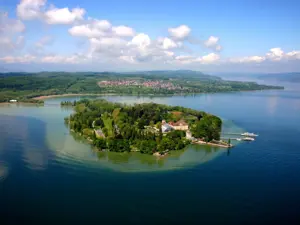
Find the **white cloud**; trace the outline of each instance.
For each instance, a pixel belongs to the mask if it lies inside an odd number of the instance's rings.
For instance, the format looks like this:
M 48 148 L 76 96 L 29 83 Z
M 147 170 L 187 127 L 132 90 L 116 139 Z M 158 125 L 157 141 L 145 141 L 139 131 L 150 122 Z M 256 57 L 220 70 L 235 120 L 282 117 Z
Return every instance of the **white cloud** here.
M 118 57 L 122 55 L 123 55 L 123 51 L 127 48 L 127 42 L 124 40 L 120 38 L 116 37 L 103 37 L 103 38 L 96 39 L 98 38 L 93 38 L 89 40 L 90 42 L 90 55 L 97 54 L 101 54 L 103 58 L 104 57 Z
M 151 44 L 151 40 L 149 36 L 148 35 L 143 33 L 140 33 L 138 34 L 132 38 L 131 42 L 128 44 L 134 45 L 140 48 L 144 48 L 150 45 Z
M 44 48 L 44 46 L 52 44 L 54 40 L 53 37 L 49 36 L 46 36 L 42 37 L 39 41 L 38 40 L 35 44 L 36 47 L 42 49 L 40 48 Z
M 133 64 L 137 62 L 136 61 L 133 56 L 121 56 L 118 58 L 122 61 Z
M 180 63 L 187 64 L 193 63 L 210 64 L 215 63 L 219 61 L 220 57 L 219 55 L 214 53 L 210 53 L 210 54 L 200 57 L 197 57 L 188 55 L 184 55 L 175 57 L 175 60 Z
M 105 32 L 104 32 L 100 30 L 91 28 L 89 25 L 78 25 L 80 26 L 75 26 L 69 29 L 69 33 L 73 36 L 82 37 L 86 37 L 93 38 L 98 37 L 105 36 Z
M 218 43 L 219 39 L 219 38 L 214 36 L 210 36 L 206 42 L 205 40 L 205 44 L 207 47 L 211 47 L 214 46 Z
M 194 56 L 186 55 L 178 55 L 180 56 L 176 56 L 175 59 L 177 62 L 184 63 L 184 64 L 191 63 L 195 60 L 195 57 Z
M 286 53 L 280 48 L 278 46 L 277 48 L 273 48 L 269 50 L 270 51 L 266 53 L 265 56 L 249 56 L 237 58 L 232 58 L 228 60 L 229 62 L 236 63 L 261 63 L 265 61 L 271 61 L 276 62 L 290 60 L 295 60 L 300 59 L 300 51 L 296 51 L 296 50 Z
M 42 11 L 41 13 L 41 8 L 46 5 L 46 0 L 21 0 L 21 1 L 17 6 L 17 13 L 18 17 L 24 20 L 29 20 L 38 19 L 42 17 L 43 15 Z
M 170 28 L 168 29 L 169 35 L 173 38 L 177 40 L 183 40 L 187 37 L 188 37 L 191 31 L 191 30 L 188 26 L 184 25 L 180 25 L 180 26 L 174 28 Z
M 25 26 L 21 20 L 15 19 L 11 19 L 8 17 L 8 13 L 4 12 L 0 12 L 0 35 L 2 34 L 6 34 L 19 33 L 25 31 Z
M 82 20 L 84 15 L 85 15 L 85 10 L 81 8 L 75 8 L 70 11 L 69 8 L 65 8 L 57 9 L 59 8 L 55 8 L 45 12 L 45 15 L 44 13 L 46 23 L 51 24 L 71 24 L 78 20 Z
M 167 37 L 163 37 L 165 38 L 160 38 L 158 39 L 158 43 L 162 48 L 168 50 L 166 49 L 171 49 L 180 47 L 182 46 L 182 42 L 176 42 L 171 39 Z
M 48 9 L 47 8 L 46 6 L 47 0 L 21 0 L 21 1 L 17 6 L 17 13 L 18 17 L 24 20 L 30 20 L 39 19 L 49 24 L 71 24 L 75 22 L 75 21 L 82 20 L 85 14 L 85 10 L 82 8 L 75 8 L 71 10 L 68 9 L 70 8 L 57 8 L 54 6 Z
M 36 58 L 37 57 L 27 54 L 23 56 L 7 56 L 0 58 L 0 61 L 2 61 L 6 63 L 29 63 L 33 62 Z
M 208 64 L 217 62 L 220 58 L 220 55 L 213 53 L 211 53 L 207 55 L 202 57 L 201 58 L 200 62 L 204 64 Z
M 4 12 L 0 12 L 0 47 L 1 51 L 0 54 L 2 54 L 16 50 L 22 48 L 24 43 L 24 36 L 17 34 L 25 31 L 25 25 L 20 20 L 16 19 L 12 19 L 8 17 L 8 13 Z
M 133 28 L 126 26 L 122 25 L 118 26 L 112 26 L 110 22 L 106 20 L 89 19 L 83 24 L 75 26 L 69 29 L 69 33 L 73 36 L 82 37 L 92 38 L 109 37 L 123 37 L 121 38 L 131 37 L 135 35 L 135 32 Z
M 13 50 L 15 45 L 14 44 L 12 39 L 8 37 L 2 36 L 4 37 L 0 37 L 0 45 L 1 51 L 4 51 L 5 52 Z
M 124 25 L 120 26 L 112 27 L 112 31 L 118 36 L 123 37 L 129 37 L 134 36 L 135 32 L 134 29 L 130 28 L 132 27 L 123 26 Z
M 284 53 L 282 49 L 277 47 L 278 48 L 274 48 L 270 49 L 270 50 L 266 55 L 267 58 L 273 61 L 277 61 L 281 60 L 284 56 Z
M 208 48 L 215 49 L 213 50 L 220 51 L 222 48 L 220 44 L 219 46 L 219 37 L 211 36 L 204 42 L 204 45 Z
M 295 50 L 291 52 L 288 52 L 286 55 L 288 59 L 300 59 L 300 51 L 295 51 Z
M 83 63 L 87 61 L 87 57 L 84 56 L 79 54 L 74 54 L 69 56 L 57 55 L 47 55 L 43 57 L 37 57 L 33 55 L 27 54 L 26 54 L 22 56 L 8 56 L 2 57 L 1 56 L 0 61 L 10 64 L 11 63 L 40 63 L 59 64 L 74 64 Z
M 247 57 L 235 58 L 229 59 L 230 62 L 237 63 L 260 63 L 266 60 L 266 58 L 262 56 L 249 56 Z

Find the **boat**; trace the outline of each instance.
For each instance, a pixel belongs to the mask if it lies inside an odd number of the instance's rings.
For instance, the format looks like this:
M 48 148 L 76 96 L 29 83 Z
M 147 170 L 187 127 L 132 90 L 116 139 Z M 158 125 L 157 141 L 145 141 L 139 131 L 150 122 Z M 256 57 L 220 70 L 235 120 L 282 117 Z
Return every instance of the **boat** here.
M 252 133 L 247 132 L 240 134 L 243 136 L 253 137 L 257 137 L 259 135 Z
M 241 139 L 244 141 L 254 141 L 255 139 L 251 137 L 246 137 Z

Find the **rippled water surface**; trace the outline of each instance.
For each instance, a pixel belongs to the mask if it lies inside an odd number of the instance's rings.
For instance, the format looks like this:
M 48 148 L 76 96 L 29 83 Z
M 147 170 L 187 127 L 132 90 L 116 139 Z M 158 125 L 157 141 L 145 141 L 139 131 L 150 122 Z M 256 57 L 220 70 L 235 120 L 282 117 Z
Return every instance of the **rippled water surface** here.
M 73 98 L 48 99 L 44 107 L 22 106 L 0 106 L 0 209 L 1 221 L 26 222 L 33 224 L 65 224 L 92 223 L 105 224 L 120 223 L 143 224 L 213 224 L 217 222 L 224 224 L 264 224 L 281 221 L 298 222 L 300 205 L 300 124 L 300 92 L 296 90 L 273 91 L 199 95 L 195 96 L 157 97 L 105 96 L 108 100 L 129 103 L 154 102 L 200 109 L 218 115 L 224 119 L 224 133 L 249 131 L 259 133 L 259 137 L 252 143 L 242 143 L 229 151 L 215 147 L 201 146 L 190 146 L 184 151 L 178 151 L 163 159 L 137 153 L 97 153 L 84 140 L 68 131 L 63 122 L 63 118 L 71 113 L 71 110 L 59 108 L 59 101 Z

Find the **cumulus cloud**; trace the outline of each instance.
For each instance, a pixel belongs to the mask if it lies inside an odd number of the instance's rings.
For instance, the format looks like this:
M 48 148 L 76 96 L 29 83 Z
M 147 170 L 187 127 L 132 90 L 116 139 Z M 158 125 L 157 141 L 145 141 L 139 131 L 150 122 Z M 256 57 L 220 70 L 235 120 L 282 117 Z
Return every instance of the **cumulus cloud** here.
M 187 55 L 184 55 L 175 57 L 175 60 L 180 63 L 185 64 L 195 63 L 206 64 L 210 64 L 218 62 L 220 60 L 220 56 L 219 55 L 214 53 L 210 53 L 210 54 L 200 57 L 191 56 Z
M 277 61 L 281 60 L 284 56 L 284 51 L 280 48 L 272 48 L 266 55 L 267 58 L 273 61 Z
M 173 28 L 169 28 L 168 31 L 170 36 L 174 39 L 179 40 L 183 40 L 188 37 L 191 31 L 191 29 L 186 25 L 180 25 L 180 26 Z
M 162 48 L 168 50 L 168 49 L 172 49 L 182 47 L 183 43 L 182 45 L 182 42 L 176 42 L 173 40 L 167 37 L 163 37 L 165 38 L 158 38 L 158 43 L 161 47 Z
M 89 19 L 83 24 L 75 26 L 69 29 L 69 33 L 73 36 L 82 37 L 92 38 L 109 37 L 115 36 L 120 37 L 131 37 L 135 35 L 135 32 L 133 28 L 126 26 L 122 25 L 118 26 L 112 26 L 110 22 L 106 20 Z
M 57 8 L 54 6 L 50 8 L 47 9 L 47 0 L 21 0 L 21 1 L 17 6 L 17 13 L 18 17 L 24 20 L 30 20 L 39 19 L 49 24 L 71 24 L 75 22 L 75 21 L 82 20 L 85 14 L 85 10 L 81 8 L 75 8 L 71 10 L 68 8 Z
M 10 52 L 23 47 L 24 41 L 24 36 L 18 34 L 24 32 L 25 30 L 25 25 L 20 20 L 16 19 L 12 19 L 8 17 L 8 13 L 4 12 L 0 12 L 0 45 L 1 53 L 5 53 Z
M 19 33 L 25 31 L 25 26 L 21 20 L 15 19 L 11 19 L 8 17 L 8 13 L 4 12 L 0 12 L 0 35 L 2 34 L 6 34 Z
M 269 61 L 274 62 L 290 60 L 295 60 L 300 59 L 300 51 L 293 51 L 285 53 L 281 48 L 278 47 L 270 49 L 264 56 L 249 56 L 236 58 L 232 58 L 228 60 L 229 62 L 236 63 L 261 63 L 265 61 Z
M 262 56 L 250 56 L 246 57 L 236 58 L 229 59 L 230 62 L 237 63 L 260 63 L 264 61 L 265 61 L 266 58 Z
M 211 53 L 207 55 L 200 58 L 200 62 L 204 64 L 208 64 L 216 62 L 220 59 L 220 55 L 213 53 Z
M 24 20 L 31 20 L 41 18 L 43 14 L 41 11 L 42 7 L 46 4 L 46 0 L 21 0 L 21 1 L 17 6 L 17 13 L 18 17 Z
M 71 24 L 78 20 L 82 20 L 84 15 L 85 15 L 85 10 L 81 8 L 75 8 L 70 11 L 69 8 L 65 8 L 57 9 L 59 8 L 56 8 L 46 11 L 44 15 L 46 23 L 51 24 Z
M 112 27 L 112 31 L 118 36 L 125 37 L 129 37 L 134 36 L 135 32 L 134 29 L 130 28 L 132 27 L 124 26 L 123 25 L 121 26 Z
M 295 50 L 291 52 L 288 52 L 286 55 L 288 59 L 300 59 L 300 51 L 295 51 Z
M 218 52 L 222 50 L 220 43 L 220 38 L 215 36 L 209 36 L 207 40 L 200 40 L 191 35 L 191 28 L 186 25 L 182 25 L 168 28 L 168 35 L 161 37 L 150 37 L 147 33 L 137 32 L 130 26 L 119 24 L 116 25 L 105 19 L 95 19 L 91 18 L 85 19 L 86 11 L 82 8 L 58 8 L 47 3 L 47 0 L 21 0 L 16 9 L 18 18 L 25 20 L 39 20 L 51 25 L 61 24 L 68 25 L 72 25 L 68 31 L 71 36 L 78 37 L 80 41 L 84 40 L 88 47 L 85 51 L 85 55 L 77 54 L 67 56 L 57 55 L 49 55 L 43 48 L 53 42 L 53 38 L 49 36 L 45 36 L 35 43 L 32 55 L 28 54 L 21 56 L 16 56 L 16 50 L 21 49 L 24 44 L 24 37 L 22 33 L 25 29 L 25 26 L 20 19 L 10 19 L 7 13 L 0 13 L 0 40 L 1 56 L 0 61 L 8 63 L 25 63 L 36 62 L 34 63 L 73 64 L 87 62 L 108 62 L 117 63 L 122 62 L 136 64 L 150 63 L 151 65 L 168 63 L 178 65 L 188 64 L 197 65 L 227 63 L 254 63 L 274 62 L 300 59 L 300 51 L 295 50 L 285 53 L 280 47 L 272 48 L 266 53 L 262 55 L 247 56 L 234 58 L 226 58 L 222 59 Z M 193 51 L 187 51 L 188 47 L 193 48 L 194 44 L 197 44 L 207 48 L 211 53 L 201 56 L 201 52 Z M 8 52 L 15 56 L 8 56 L 2 57 Z
M 222 49 L 221 45 L 219 43 L 219 37 L 211 36 L 205 41 L 204 40 L 204 45 L 208 48 L 210 48 L 214 50 L 219 51 Z
M 148 35 L 143 33 L 140 33 L 133 37 L 133 38 L 129 44 L 134 45 L 140 48 L 144 48 L 150 45 L 151 44 L 151 40 L 149 36 Z

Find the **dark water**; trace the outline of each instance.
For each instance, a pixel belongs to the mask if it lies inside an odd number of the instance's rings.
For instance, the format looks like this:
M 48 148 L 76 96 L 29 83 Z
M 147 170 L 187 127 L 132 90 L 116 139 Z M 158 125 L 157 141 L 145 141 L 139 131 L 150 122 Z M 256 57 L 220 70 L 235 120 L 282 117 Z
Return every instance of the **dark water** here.
M 286 91 L 273 91 L 201 95 L 194 97 L 139 98 L 135 97 L 106 97 L 110 100 L 130 103 L 152 101 L 201 109 L 219 115 L 247 131 L 259 133 L 259 137 L 254 142 L 240 144 L 228 152 L 221 149 L 202 147 L 187 150 L 162 161 L 139 155 L 97 155 L 85 142 L 75 141 L 63 123 L 63 117 L 71 112 L 55 106 L 59 99 L 48 100 L 48 106 L 39 108 L 31 107 L 0 107 L 0 224 L 12 224 L 16 221 L 20 224 L 232 224 L 297 224 L 300 220 L 300 91 Z

